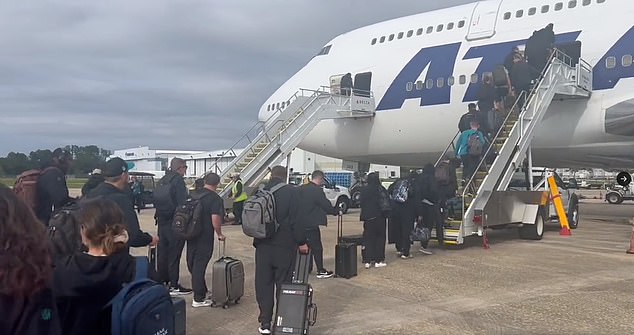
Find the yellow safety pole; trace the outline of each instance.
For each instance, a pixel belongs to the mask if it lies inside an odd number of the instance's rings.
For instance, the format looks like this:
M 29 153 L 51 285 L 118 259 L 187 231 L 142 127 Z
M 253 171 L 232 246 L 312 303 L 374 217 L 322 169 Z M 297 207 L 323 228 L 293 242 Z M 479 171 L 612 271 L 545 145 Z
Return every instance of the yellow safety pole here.
M 571 236 L 571 232 L 568 221 L 567 216 L 565 212 L 561 198 L 561 194 L 559 193 L 558 188 L 554 176 L 548 176 L 548 182 L 550 187 L 552 200 L 555 206 L 561 227 L 560 231 L 560 235 L 567 236 Z

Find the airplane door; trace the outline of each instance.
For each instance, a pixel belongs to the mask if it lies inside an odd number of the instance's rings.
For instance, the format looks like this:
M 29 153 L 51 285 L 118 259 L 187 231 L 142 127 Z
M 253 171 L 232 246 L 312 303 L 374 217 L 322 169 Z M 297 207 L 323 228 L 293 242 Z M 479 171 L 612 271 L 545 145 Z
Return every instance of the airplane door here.
M 365 72 L 363 73 L 359 73 L 355 75 L 354 82 L 354 91 L 355 95 L 370 97 L 369 93 L 371 90 L 371 82 L 372 72 Z
M 498 0 L 498 1 L 484 1 L 477 2 L 476 6 L 474 9 L 471 20 L 468 33 L 466 39 L 470 41 L 486 38 L 489 38 L 495 35 L 496 23 L 500 6 L 502 1 Z

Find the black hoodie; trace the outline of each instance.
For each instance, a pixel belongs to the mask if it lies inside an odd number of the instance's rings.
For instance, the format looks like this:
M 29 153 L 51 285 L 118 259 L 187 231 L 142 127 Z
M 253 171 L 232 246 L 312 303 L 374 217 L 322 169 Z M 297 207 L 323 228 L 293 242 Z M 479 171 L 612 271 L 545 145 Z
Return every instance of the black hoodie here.
M 62 333 L 66 335 L 81 334 L 111 334 L 111 308 L 103 308 L 121 289 L 124 283 L 134 281 L 135 269 L 135 259 L 124 250 L 123 250 L 106 257 L 98 257 L 83 253 L 78 253 L 59 261 L 56 265 L 53 283 L 53 288 L 59 315 L 62 325 Z M 154 272 L 150 269 L 150 278 L 156 278 Z

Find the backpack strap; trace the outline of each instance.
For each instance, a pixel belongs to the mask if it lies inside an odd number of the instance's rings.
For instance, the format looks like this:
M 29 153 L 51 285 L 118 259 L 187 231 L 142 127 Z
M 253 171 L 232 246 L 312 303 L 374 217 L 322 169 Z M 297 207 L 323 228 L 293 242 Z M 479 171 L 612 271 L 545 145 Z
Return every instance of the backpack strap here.
M 138 256 L 136 257 L 135 258 L 136 267 L 135 276 L 135 281 L 148 278 L 148 274 L 149 262 L 146 256 Z
M 274 193 L 285 186 L 287 185 L 284 183 L 280 183 L 276 185 L 269 190 L 272 193 Z

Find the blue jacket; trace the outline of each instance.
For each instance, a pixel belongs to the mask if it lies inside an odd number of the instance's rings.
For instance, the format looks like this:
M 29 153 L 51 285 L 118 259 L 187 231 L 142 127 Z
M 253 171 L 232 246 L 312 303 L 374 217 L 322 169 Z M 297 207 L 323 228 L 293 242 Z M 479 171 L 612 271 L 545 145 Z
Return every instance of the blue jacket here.
M 485 149 L 487 145 L 486 139 L 484 135 L 481 131 L 477 130 L 468 129 L 461 134 L 458 140 L 458 146 L 457 144 L 458 149 L 456 155 L 459 159 L 467 155 L 468 155 L 468 147 L 469 137 L 474 134 L 478 134 L 479 138 L 482 143 Z

